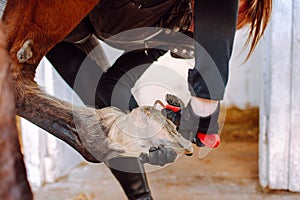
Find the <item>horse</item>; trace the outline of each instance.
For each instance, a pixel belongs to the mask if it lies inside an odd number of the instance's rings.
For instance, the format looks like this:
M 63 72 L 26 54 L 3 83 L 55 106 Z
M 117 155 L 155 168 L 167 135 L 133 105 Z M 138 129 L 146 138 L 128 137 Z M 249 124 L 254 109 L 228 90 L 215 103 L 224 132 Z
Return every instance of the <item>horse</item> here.
M 5 7 L 3 15 L 1 19 L 6 40 L 6 49 L 11 60 L 10 71 L 13 84 L 14 101 L 6 100 L 4 103 L 8 105 L 15 103 L 16 113 L 20 116 L 30 121 L 68 144 L 84 157 L 88 162 L 97 163 L 121 155 L 125 150 L 121 147 L 114 145 L 108 137 L 108 131 L 113 125 L 114 119 L 107 120 L 106 116 L 101 109 L 97 109 L 86 107 L 77 107 L 54 97 L 44 92 L 34 80 L 36 69 L 40 61 L 54 45 L 63 40 L 100 1 L 98 0 L 67 0 L 63 1 L 55 0 L 50 1 L 46 0 L 7 0 Z M 252 40 L 249 56 L 253 51 L 258 41 L 261 37 L 269 20 L 271 11 L 271 0 L 241 0 L 239 11 L 239 16 L 237 28 L 242 28 L 248 24 L 250 28 L 248 43 Z M 97 157 L 89 151 L 90 147 L 98 153 Z M 76 128 L 76 124 L 81 124 L 81 130 Z M 99 124 L 103 133 L 99 135 Z M 20 152 L 17 149 L 13 151 Z

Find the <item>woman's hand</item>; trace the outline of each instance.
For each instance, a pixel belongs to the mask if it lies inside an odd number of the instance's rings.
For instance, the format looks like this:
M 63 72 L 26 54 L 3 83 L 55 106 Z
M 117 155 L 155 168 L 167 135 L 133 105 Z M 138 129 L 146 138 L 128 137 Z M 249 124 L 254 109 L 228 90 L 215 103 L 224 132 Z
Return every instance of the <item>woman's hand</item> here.
M 199 147 L 205 146 L 204 142 L 198 137 L 198 133 L 199 134 L 205 135 L 218 134 L 219 129 L 218 120 L 220 109 L 220 105 L 218 101 L 204 100 L 199 98 L 193 97 L 186 107 L 182 108 L 177 111 L 168 107 L 162 110 L 162 113 L 177 126 L 178 132 L 180 133 L 187 139 L 194 142 Z M 218 142 L 214 145 L 211 146 L 215 148 L 219 141 L 215 141 Z M 197 114 L 205 114 L 204 116 L 200 116 Z M 194 107 L 197 109 L 195 113 Z M 177 105 L 172 105 L 175 106 Z

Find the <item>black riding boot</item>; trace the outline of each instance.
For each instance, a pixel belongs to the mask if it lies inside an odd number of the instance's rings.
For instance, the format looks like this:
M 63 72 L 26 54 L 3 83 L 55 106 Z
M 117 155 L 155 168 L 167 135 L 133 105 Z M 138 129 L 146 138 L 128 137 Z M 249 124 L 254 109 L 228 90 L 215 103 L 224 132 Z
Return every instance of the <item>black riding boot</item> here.
M 152 200 L 151 192 L 150 191 L 147 180 L 143 165 L 141 164 L 137 158 L 131 157 L 122 157 L 118 158 L 115 158 L 110 160 L 107 164 L 109 167 L 111 171 L 116 178 L 118 180 L 122 187 L 129 200 Z
M 129 158 L 117 158 L 110 160 L 107 164 L 111 166 L 110 169 L 112 173 L 120 183 L 122 187 L 128 198 L 131 200 L 135 199 L 140 200 L 150 200 L 152 199 L 149 187 L 147 182 L 146 175 L 144 171 L 143 165 L 135 158 L 127 157 Z M 61 42 L 54 47 L 47 55 L 48 59 L 71 88 L 73 88 L 76 77 L 82 63 L 86 56 L 73 45 L 70 43 L 65 42 Z M 82 90 L 78 91 L 74 90 L 86 104 L 91 105 L 95 98 L 95 94 L 89 94 L 90 89 L 89 85 L 93 85 L 90 80 L 94 79 L 101 74 L 99 66 L 91 64 L 89 67 L 89 70 L 84 71 L 87 77 L 84 82 L 80 82 Z M 96 106 L 100 108 L 104 106 L 100 105 L 100 102 L 96 101 Z M 125 167 L 122 168 L 118 167 L 121 165 Z

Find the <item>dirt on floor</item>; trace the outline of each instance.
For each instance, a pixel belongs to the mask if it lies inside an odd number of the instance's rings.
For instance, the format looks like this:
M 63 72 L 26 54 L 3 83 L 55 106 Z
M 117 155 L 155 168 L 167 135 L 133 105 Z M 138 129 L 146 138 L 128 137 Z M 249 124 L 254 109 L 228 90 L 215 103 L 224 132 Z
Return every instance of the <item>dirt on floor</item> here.
M 252 108 L 241 110 L 237 108 L 229 108 L 226 113 L 226 122 L 221 136 L 222 142 L 220 146 L 202 159 L 198 159 L 198 155 L 199 147 L 192 157 L 181 156 L 175 163 L 161 169 L 148 173 L 148 179 L 153 196 L 155 200 L 163 200 L 167 199 L 182 200 L 212 200 L 216 199 L 229 200 L 255 200 L 259 199 L 268 200 L 300 200 L 300 194 L 283 191 L 269 191 L 261 188 L 259 184 L 258 173 L 258 108 Z M 68 176 L 64 177 L 55 183 L 45 185 L 43 188 L 35 191 L 35 200 L 102 200 L 111 199 L 113 200 L 126 199 L 121 187 L 104 164 L 89 164 L 85 163 L 72 171 Z
M 240 109 L 236 107 L 231 107 L 226 109 L 226 112 L 222 112 L 223 115 L 225 115 L 225 123 L 223 123 L 224 119 L 224 117 L 220 119 L 220 125 L 224 124 L 222 131 L 221 137 L 222 141 L 231 142 L 243 141 L 248 142 L 256 142 L 258 141 L 259 129 L 259 111 L 258 107 L 251 107 L 244 109 Z

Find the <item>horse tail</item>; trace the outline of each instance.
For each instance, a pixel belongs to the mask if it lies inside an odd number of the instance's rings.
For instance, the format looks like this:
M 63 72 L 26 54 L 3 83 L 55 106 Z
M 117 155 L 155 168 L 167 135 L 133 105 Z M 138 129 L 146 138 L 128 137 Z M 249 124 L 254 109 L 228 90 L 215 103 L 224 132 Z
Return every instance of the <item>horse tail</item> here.
M 246 41 L 245 46 L 248 46 L 251 41 L 250 48 L 250 49 L 246 58 L 247 61 L 248 59 L 253 52 L 258 42 L 261 38 L 265 30 L 270 19 L 272 8 L 272 0 L 241 0 L 240 3 L 238 14 L 238 18 L 237 29 L 239 29 L 247 25 L 250 27 L 248 37 Z

